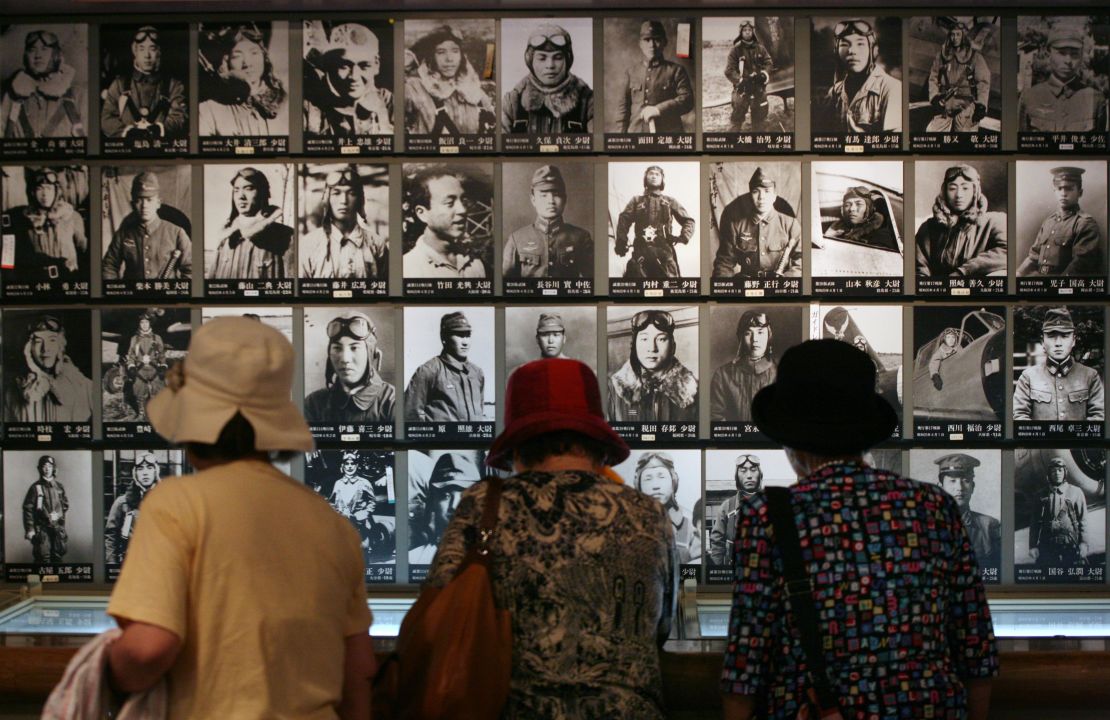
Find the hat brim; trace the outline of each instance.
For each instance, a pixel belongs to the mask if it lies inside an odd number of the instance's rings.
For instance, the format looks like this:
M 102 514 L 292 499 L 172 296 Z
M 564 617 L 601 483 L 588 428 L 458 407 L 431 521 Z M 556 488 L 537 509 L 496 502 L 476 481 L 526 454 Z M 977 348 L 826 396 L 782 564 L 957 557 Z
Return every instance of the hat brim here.
M 759 391 L 753 399 L 751 407 L 753 422 L 764 435 L 785 447 L 822 454 L 831 454 L 862 451 L 874 446 L 889 438 L 898 424 L 898 417 L 893 407 L 880 395 L 874 393 L 858 412 L 849 418 L 838 418 L 832 421 L 796 415 L 796 411 L 779 402 L 775 383 Z
M 283 451 L 311 451 L 316 445 L 302 413 L 288 400 L 276 402 L 269 406 L 238 405 L 200 391 L 187 383 L 178 390 L 166 387 L 147 403 L 147 415 L 155 431 L 171 443 L 178 444 L 191 442 L 207 444 L 215 443 L 227 422 L 239 411 L 250 423 L 255 433 L 255 449 L 266 452 Z
M 545 433 L 561 431 L 578 432 L 606 446 L 610 452 L 607 461 L 610 465 L 616 465 L 628 458 L 630 450 L 623 438 L 613 430 L 611 426 L 601 418 L 591 415 L 570 414 L 565 412 L 554 410 L 532 414 L 510 425 L 493 441 L 486 459 L 486 466 L 504 470 L 511 470 L 515 448 L 520 444 Z

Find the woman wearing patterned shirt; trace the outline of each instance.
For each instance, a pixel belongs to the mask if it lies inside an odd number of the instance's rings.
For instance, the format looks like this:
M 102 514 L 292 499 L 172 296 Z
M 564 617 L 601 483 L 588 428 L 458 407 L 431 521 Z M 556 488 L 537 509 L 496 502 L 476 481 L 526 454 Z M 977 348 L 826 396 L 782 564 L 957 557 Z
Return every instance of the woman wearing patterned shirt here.
M 863 460 L 864 451 L 887 438 L 898 422 L 892 407 L 874 392 L 874 367 L 866 355 L 838 341 L 815 340 L 793 347 L 782 356 L 776 382 L 755 395 L 752 419 L 764 434 L 783 445 L 800 480 L 791 490 L 791 505 L 818 619 L 829 683 L 845 720 L 896 719 L 985 720 L 989 704 L 989 678 L 997 674 L 997 655 L 990 615 L 975 556 L 956 502 L 939 488 L 869 467 Z M 741 502 L 735 545 L 735 586 L 722 681 L 727 720 L 795 718 L 811 684 L 797 626 L 787 603 L 782 552 L 774 536 L 766 497 L 758 494 Z

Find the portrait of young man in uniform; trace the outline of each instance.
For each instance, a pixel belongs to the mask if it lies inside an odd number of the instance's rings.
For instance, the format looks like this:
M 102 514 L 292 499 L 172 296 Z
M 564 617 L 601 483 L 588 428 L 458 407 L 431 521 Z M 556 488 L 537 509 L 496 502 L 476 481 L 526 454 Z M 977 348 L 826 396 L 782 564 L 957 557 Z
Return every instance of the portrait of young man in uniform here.
M 916 477 L 936 477 L 932 481 L 955 499 L 985 581 L 998 583 L 1001 558 L 1001 453 L 997 450 L 977 450 L 964 453 L 915 449 L 911 451 L 911 472 Z
M 1022 371 L 1015 385 L 1013 397 L 1013 419 L 1017 421 L 1047 421 L 1059 423 L 1070 421 L 1105 421 L 1105 393 L 1101 372 L 1077 360 L 1077 329 L 1069 307 L 1051 307 L 1044 312 L 1039 340 L 1043 350 L 1043 361 L 1030 357 L 1031 364 Z M 1095 350 L 1102 350 L 1103 334 L 1100 325 Z M 1019 337 L 1015 343 L 1033 343 L 1036 339 Z M 1097 319 L 1101 320 L 1102 315 L 1100 307 Z
M 486 57 L 494 54 L 495 21 L 491 18 L 475 19 L 453 19 L 446 22 L 436 19 L 406 19 L 405 24 L 405 89 L 404 96 L 405 122 L 408 135 L 456 136 L 492 133 L 496 125 L 496 81 L 492 66 L 485 68 Z
M 915 239 L 915 265 L 917 277 L 924 278 L 1005 276 L 1007 272 L 1007 213 L 992 210 L 977 163 L 966 162 L 946 167 L 940 180 L 940 188 L 932 203 L 929 217 L 921 220 L 927 179 L 935 179 L 943 163 L 924 161 L 915 163 L 916 185 L 924 197 L 917 204 L 918 226 Z M 1005 165 L 990 168 L 993 189 L 1001 190 L 1003 203 L 999 206 L 1005 209 Z
M 8 423 L 91 423 L 94 400 L 94 387 L 88 375 L 91 365 L 91 348 L 89 344 L 89 310 L 56 311 L 52 314 L 6 310 L 4 314 L 5 380 L 4 417 Z M 73 326 L 82 323 L 84 328 L 72 327 L 67 331 L 66 322 Z
M 492 179 L 484 168 L 417 164 L 406 167 L 404 186 L 405 244 L 408 248 L 402 257 L 403 277 L 407 279 L 491 278 L 490 263 L 492 259 L 492 232 L 487 235 L 487 223 L 477 222 L 472 214 L 479 206 L 492 208 Z
M 130 185 L 130 212 L 117 222 L 113 216 L 115 210 L 114 203 L 105 203 L 105 230 L 111 229 L 111 241 L 107 244 L 102 261 L 102 276 L 105 281 L 187 280 L 191 278 L 192 262 L 192 245 L 189 234 L 182 225 L 167 218 L 186 218 L 182 210 L 163 204 L 160 174 L 150 170 L 143 170 L 134 175 Z M 179 185 L 179 191 L 187 200 L 187 185 Z M 117 174 L 114 186 L 122 185 L 125 179 Z
M 504 135 L 538 135 L 543 136 L 591 133 L 593 129 L 594 107 L 592 49 L 592 20 L 585 18 L 546 19 L 537 25 L 535 19 L 506 19 L 501 20 L 502 40 L 506 47 L 504 76 L 507 86 L 513 88 L 504 94 L 501 107 L 501 127 Z M 523 60 L 523 66 L 509 60 L 509 56 L 518 53 Z M 578 35 L 581 42 L 576 46 L 573 35 Z
M 697 335 L 696 316 L 688 308 L 655 309 L 617 308 L 609 307 L 610 361 L 608 384 L 607 417 L 611 423 L 696 423 L 698 418 Z M 685 321 L 680 329 L 677 325 L 676 316 Z M 684 330 L 681 346 L 677 336 Z M 694 322 L 689 321 L 693 314 Z
M 106 138 L 134 141 L 171 141 L 187 138 L 189 121 L 187 71 L 188 32 L 184 25 L 160 26 L 144 24 L 125 37 L 122 33 L 129 27 L 105 26 L 101 27 L 101 45 L 106 69 L 114 71 L 101 74 L 112 79 L 101 95 L 100 118 L 101 133 Z M 133 144 L 114 148 L 123 151 L 136 149 Z
M 1096 42 L 1091 27 L 1096 18 L 1085 16 L 1023 16 L 1018 18 L 1018 43 L 1020 71 L 1018 75 L 1018 116 L 1019 146 L 1022 133 L 1106 132 L 1108 119 L 1105 63 L 1100 70 L 1094 63 Z
M 317 20 L 307 20 L 303 22 L 304 84 L 304 134 L 309 137 L 339 137 L 355 145 L 358 138 L 379 135 L 394 135 L 394 106 L 392 64 L 392 25 L 360 22 L 335 23 Z M 383 38 L 386 51 L 382 52 Z
M 732 566 L 731 547 L 736 535 L 736 527 L 740 502 L 761 492 L 764 478 L 760 458 L 754 454 L 743 453 L 736 456 L 734 475 L 736 494 L 728 499 L 719 507 L 715 521 L 710 531 L 709 550 L 710 561 L 716 565 Z
M 266 164 L 259 167 L 209 164 L 205 168 L 205 278 L 211 280 L 291 280 L 295 274 L 295 232 L 292 226 L 292 166 L 284 164 Z
M 188 308 L 147 308 L 142 310 L 128 309 L 106 309 L 101 312 L 102 418 L 105 423 L 149 423 L 146 412 L 147 402 L 165 387 L 167 370 L 173 365 L 184 358 L 191 334 Z
M 627 461 L 616 468 L 618 474 L 631 480 L 631 484 L 638 490 L 659 502 L 666 511 L 671 522 L 680 565 L 701 565 L 703 553 L 701 537 L 695 528 L 690 501 L 700 496 L 700 471 L 700 455 L 697 451 L 681 450 L 647 450 L 633 453 Z
M 482 421 L 487 419 L 484 405 L 485 391 L 485 374 L 482 368 L 468 359 L 471 353 L 473 327 L 465 312 L 456 311 L 441 315 L 439 326 L 441 352 L 415 369 L 405 390 L 405 418 L 408 423 Z M 482 338 L 480 342 L 489 342 L 491 338 Z
M 1037 510 L 1029 534 L 1029 554 L 1034 563 L 1043 568 L 1080 567 L 1086 564 L 1091 542 L 1088 506 L 1084 492 L 1077 486 L 1068 482 L 1067 466 L 1063 458 L 1055 457 L 1050 460 L 1044 488 L 1037 502 Z
M 28 488 L 23 501 L 23 522 L 24 536 L 31 545 L 33 561 L 37 564 L 62 562 L 68 550 L 68 538 L 66 528 L 66 515 L 70 509 L 65 487 L 57 476 L 56 460 L 51 455 L 42 455 L 37 463 L 38 479 Z
M 410 473 L 410 497 L 419 497 L 419 503 L 410 502 L 409 525 L 410 537 L 408 558 L 410 565 L 429 565 L 434 557 L 444 530 L 457 507 L 463 491 L 481 479 L 481 471 L 466 451 L 445 451 L 437 457 L 426 476 L 422 472 Z M 419 451 L 409 451 L 411 467 L 413 455 L 420 453 L 426 459 L 430 458 Z
M 1016 277 L 1103 277 L 1107 275 L 1106 236 L 1104 230 L 1106 215 L 1105 191 L 1106 183 L 1106 163 L 1053 167 L 1047 171 L 1051 174 L 1051 194 L 1047 192 L 1043 178 L 1044 163 L 1018 162 L 1019 228 L 1032 231 L 1033 223 L 1041 220 L 1032 242 L 1016 269 Z M 1089 212 L 1081 206 L 1086 179 L 1102 191 L 1094 193 Z M 1043 213 L 1049 197 L 1054 200 L 1054 211 L 1042 220 L 1031 216 L 1033 212 Z M 1031 203 L 1025 204 L 1022 198 L 1028 194 Z M 1025 187 L 1035 181 L 1039 187 Z
M 366 312 L 351 310 L 335 314 L 326 308 L 306 308 L 305 313 L 305 339 L 314 343 L 326 338 L 327 354 L 324 364 L 324 382 L 321 388 L 318 376 L 306 381 L 306 388 L 312 388 L 304 401 L 304 414 L 310 425 L 360 424 L 377 423 L 393 425 L 396 400 L 395 386 L 382 377 L 383 358 L 387 355 L 379 346 L 379 328 Z M 306 374 L 310 369 L 318 373 L 317 350 L 306 354 Z M 319 337 L 321 323 L 324 337 Z
M 669 163 L 667 167 L 657 164 L 647 165 L 642 176 L 642 194 L 635 194 L 622 206 L 620 202 L 621 193 L 610 195 L 611 222 L 615 219 L 615 243 L 613 249 L 617 258 L 629 257 L 623 268 L 622 276 L 627 279 L 662 279 L 698 275 L 697 266 L 680 266 L 677 245 L 687 246 L 696 263 L 697 243 L 690 243 L 696 238 L 697 219 L 676 196 L 666 193 L 667 183 L 666 169 L 681 172 L 685 163 Z M 636 168 L 633 163 L 610 163 L 610 186 L 614 185 L 616 175 L 631 178 Z M 683 186 L 681 192 L 688 197 L 691 189 Z M 611 260 L 610 275 L 618 267 Z M 628 188 L 622 188 L 626 196 Z
M 659 19 L 605 18 L 606 112 L 606 132 L 617 133 L 673 135 L 694 132 L 695 90 L 688 73 L 693 70 L 692 53 L 687 49 L 688 56 L 677 57 L 676 37 L 680 19 Z
M 778 173 L 788 169 L 777 163 L 756 167 L 747 180 L 748 192 L 736 196 L 725 205 L 716 224 L 716 231 L 719 241 L 713 264 L 712 277 L 717 278 L 738 278 L 747 279 L 789 277 L 802 277 L 801 223 L 794 214 L 792 204 L 785 200 L 780 203 Z M 723 166 L 720 170 L 721 178 L 713 178 L 719 195 L 726 170 Z M 791 187 L 800 188 L 800 182 L 795 171 Z M 794 197 L 794 207 L 801 197 Z
M 592 369 L 597 368 L 597 310 L 595 306 L 580 306 L 561 305 L 536 307 L 512 306 L 505 309 L 505 337 L 504 358 L 507 377 L 521 365 L 534 360 L 548 358 L 571 358 L 585 363 Z
M 126 489 L 115 498 L 106 514 L 104 534 L 104 559 L 106 564 L 122 564 L 139 515 L 141 502 L 161 479 L 162 469 L 156 453 L 150 451 L 136 451 L 131 472 L 131 481 L 126 485 Z
M 323 188 L 319 196 L 319 210 L 309 212 L 316 219 L 315 227 L 300 238 L 300 277 L 307 279 L 387 279 L 389 270 L 388 237 L 382 237 L 368 221 L 366 184 L 375 185 L 359 171 L 365 168 L 372 176 L 381 173 L 382 167 L 350 164 L 339 166 L 303 166 L 302 172 L 324 171 Z M 302 177 L 303 187 L 308 191 L 309 177 Z M 381 205 L 380 198 L 374 205 Z
M 979 131 L 981 122 L 987 117 L 991 93 L 991 71 L 984 53 L 984 41 L 990 42 L 992 47 L 997 47 L 998 40 L 996 23 L 980 24 L 974 16 L 947 16 L 938 18 L 914 18 L 911 22 L 911 38 L 915 45 L 920 42 L 923 48 L 932 48 L 926 41 L 934 38 L 946 27 L 943 41 L 939 45 L 929 67 L 924 88 L 931 116 L 925 124 L 911 129 L 930 133 L 973 133 Z M 919 28 L 923 36 L 928 33 L 927 37 L 917 37 Z
M 594 246 L 590 231 L 565 221 L 564 216 L 568 201 L 568 194 L 562 171 L 555 165 L 541 165 L 532 173 L 528 198 L 535 214 L 531 223 L 513 230 L 506 238 L 502 254 L 503 279 L 540 278 L 574 278 L 593 277 Z M 513 193 L 514 188 L 508 187 L 507 194 Z M 575 200 L 583 196 L 579 192 Z
M 774 333 L 766 311 L 761 309 L 749 309 L 742 314 L 736 326 L 737 351 L 734 359 L 716 368 L 713 374 L 710 391 L 710 420 L 722 422 L 751 420 L 751 401 L 759 390 L 775 381 L 777 362 L 774 344 Z
M 68 25 L 8 25 L 0 35 L 0 41 L 7 48 L 22 47 L 22 52 L 5 52 L 3 57 L 7 61 L 0 68 L 3 81 L 0 87 L 0 138 L 26 140 L 42 138 L 86 138 L 88 25 L 75 23 Z M 11 62 L 19 57 L 18 65 Z
M 830 135 L 900 133 L 902 129 L 902 97 L 901 68 L 890 63 L 891 58 L 900 56 L 900 21 L 881 18 L 851 18 L 838 21 L 814 20 L 815 44 L 831 41 L 830 50 L 821 45 L 812 53 L 814 98 L 813 115 L 813 133 Z M 877 25 L 879 20 L 884 21 L 882 43 L 888 52 L 881 51 Z

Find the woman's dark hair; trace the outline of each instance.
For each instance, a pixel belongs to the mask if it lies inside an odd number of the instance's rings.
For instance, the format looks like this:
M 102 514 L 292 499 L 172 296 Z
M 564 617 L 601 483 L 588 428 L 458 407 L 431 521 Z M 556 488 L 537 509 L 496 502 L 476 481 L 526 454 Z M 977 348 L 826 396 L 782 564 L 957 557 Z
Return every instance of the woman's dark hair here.
M 577 432 L 564 430 L 539 435 L 522 443 L 515 451 L 515 460 L 527 467 L 538 465 L 549 457 L 569 454 L 582 455 L 599 465 L 610 464 L 610 451 L 606 445 L 588 436 Z
M 237 412 L 225 425 L 214 443 L 210 444 L 195 442 L 188 442 L 184 444 L 186 450 L 199 459 L 209 461 L 233 461 L 257 454 L 255 432 L 249 421 L 241 413 Z M 280 461 L 290 461 L 296 453 L 290 452 L 280 452 L 273 455 Z

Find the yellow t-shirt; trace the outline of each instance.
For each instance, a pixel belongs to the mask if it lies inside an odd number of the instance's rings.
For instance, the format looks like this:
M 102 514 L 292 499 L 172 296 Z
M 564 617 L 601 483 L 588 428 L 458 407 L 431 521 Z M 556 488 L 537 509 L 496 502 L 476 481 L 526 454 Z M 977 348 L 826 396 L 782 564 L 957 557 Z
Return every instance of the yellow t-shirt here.
M 186 718 L 335 718 L 342 691 L 345 637 L 368 631 L 372 618 L 366 601 L 363 558 L 357 531 L 320 496 L 261 461 L 237 461 L 188 476 L 164 480 L 145 498 L 120 576 L 108 605 L 108 614 L 169 629 L 183 639 L 182 650 L 168 676 L 171 720 Z

